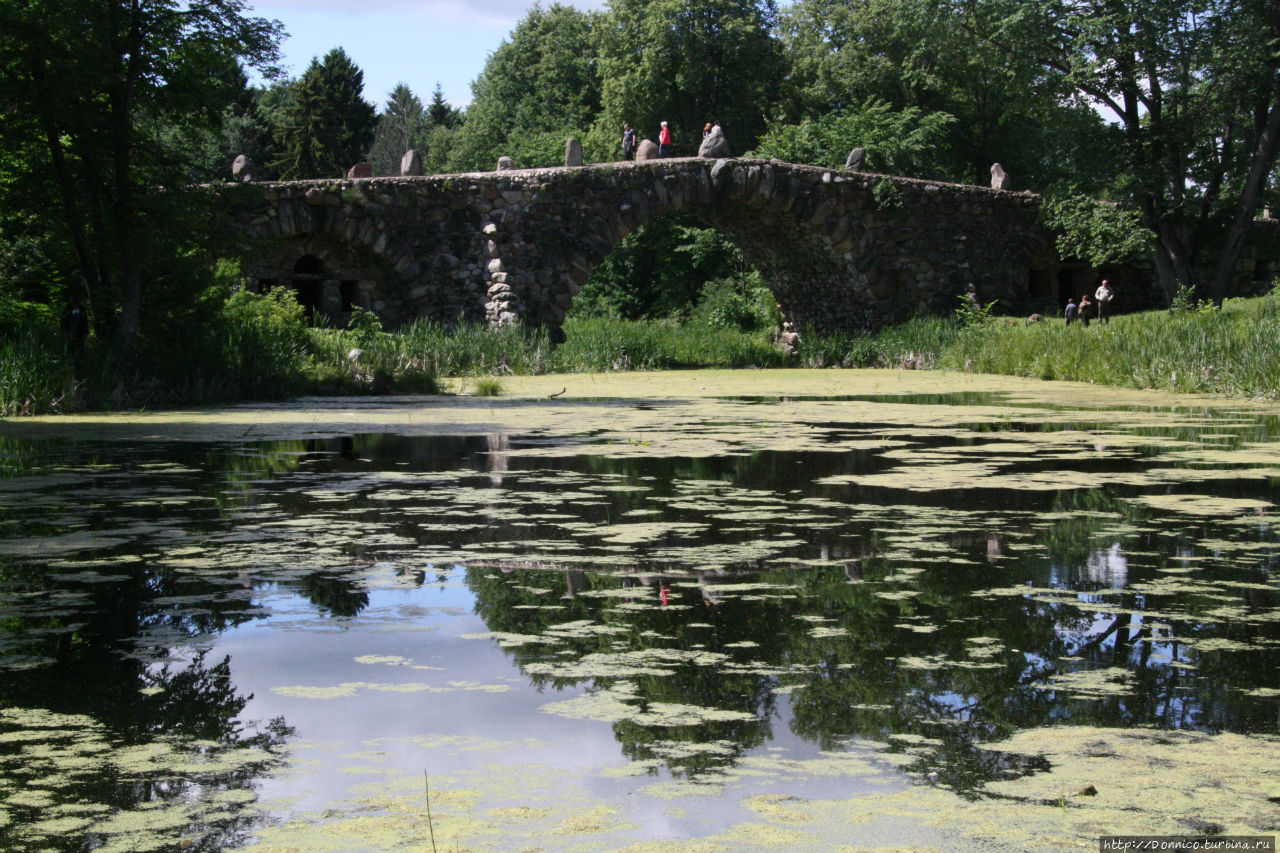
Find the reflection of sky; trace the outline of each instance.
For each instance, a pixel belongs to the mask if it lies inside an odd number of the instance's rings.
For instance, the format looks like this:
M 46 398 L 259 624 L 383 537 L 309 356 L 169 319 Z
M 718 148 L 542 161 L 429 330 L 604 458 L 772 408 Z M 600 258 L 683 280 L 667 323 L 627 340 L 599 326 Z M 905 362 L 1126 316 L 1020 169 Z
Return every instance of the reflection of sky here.
M 261 604 L 286 617 L 250 623 L 223 634 L 213 653 L 219 658 L 229 654 L 237 691 L 253 696 L 240 718 L 262 722 L 281 715 L 298 733 L 291 743 L 292 770 L 261 784 L 261 801 L 290 798 L 284 818 L 350 801 L 349 788 L 377 779 L 359 769 L 394 770 L 437 777 L 494 764 L 535 764 L 572 773 L 592 796 L 624 806 L 642 837 L 661 838 L 713 832 L 752 817 L 737 801 L 760 792 L 819 797 L 849 796 L 858 789 L 882 792 L 902 783 L 890 770 L 871 783 L 848 778 L 783 780 L 766 775 L 733 784 L 733 796 L 683 796 L 675 813 L 672 801 L 635 794 L 670 775 L 602 778 L 598 771 L 627 764 L 609 723 L 570 719 L 540 711 L 543 705 L 579 696 L 579 689 L 536 691 L 494 639 L 463 638 L 489 629 L 473 611 L 474 598 L 456 569 L 444 585 L 429 581 L 420 588 L 373 589 L 368 607 L 352 620 L 316 617 L 313 605 L 278 588 L 264 589 Z M 467 691 L 398 693 L 361 688 L 354 695 L 324 699 L 281 695 L 272 688 L 295 687 L 325 688 L 355 682 L 378 684 L 422 684 L 448 689 L 451 683 L 509 687 L 503 692 Z M 792 734 L 789 701 L 780 696 L 777 719 L 772 720 L 773 739 L 750 753 L 801 760 L 820 756 L 818 747 Z M 476 747 L 501 742 L 501 749 L 445 745 L 432 748 L 410 742 L 414 738 L 469 738 Z M 356 662 L 363 656 L 402 657 L 408 665 Z
M 1051 562 L 1049 566 L 1050 575 L 1049 582 L 1052 587 L 1076 588 L 1082 586 L 1095 589 L 1101 587 L 1118 590 L 1128 587 L 1128 561 L 1122 550 L 1118 541 L 1105 548 L 1090 550 L 1083 565 Z
M 1127 586 L 1128 576 L 1128 563 L 1121 551 L 1120 543 L 1114 543 L 1108 548 L 1091 551 L 1086 562 L 1084 579 L 1091 583 L 1108 587 L 1112 589 L 1122 589 Z

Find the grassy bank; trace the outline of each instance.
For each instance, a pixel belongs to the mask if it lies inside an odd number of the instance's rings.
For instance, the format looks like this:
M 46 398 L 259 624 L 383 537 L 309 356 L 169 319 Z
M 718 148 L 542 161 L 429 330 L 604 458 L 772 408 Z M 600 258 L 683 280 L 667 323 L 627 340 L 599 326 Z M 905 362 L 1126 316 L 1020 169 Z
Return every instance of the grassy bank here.
M 1116 317 L 1110 323 L 1067 326 L 1057 319 L 1031 325 L 994 320 L 964 328 L 938 356 L 938 366 L 951 369 L 1131 387 L 1276 399 L 1280 396 L 1280 296 L 1228 300 L 1221 309 L 1211 306 L 1175 311 L 1156 311 Z
M 698 323 L 572 319 L 566 324 L 567 342 L 553 349 L 544 333 L 476 327 L 449 329 L 423 320 L 388 334 L 371 314 L 360 313 L 349 330 L 308 328 L 301 308 L 287 298 L 236 294 L 221 308 L 216 321 L 176 338 L 145 341 L 125 357 L 91 337 L 82 353 L 69 352 L 56 330 L 34 328 L 0 343 L 0 415 L 284 398 L 304 394 L 434 393 L 451 377 L 699 368 L 864 367 L 961 370 L 1132 387 L 1274 399 L 1280 396 L 1280 295 L 1229 301 L 1223 306 L 1118 316 L 1110 323 L 1067 326 L 1055 317 L 1036 324 L 974 312 L 949 318 L 919 318 L 877 334 L 805 339 L 798 355 L 789 357 L 773 345 L 768 331 L 744 332 Z

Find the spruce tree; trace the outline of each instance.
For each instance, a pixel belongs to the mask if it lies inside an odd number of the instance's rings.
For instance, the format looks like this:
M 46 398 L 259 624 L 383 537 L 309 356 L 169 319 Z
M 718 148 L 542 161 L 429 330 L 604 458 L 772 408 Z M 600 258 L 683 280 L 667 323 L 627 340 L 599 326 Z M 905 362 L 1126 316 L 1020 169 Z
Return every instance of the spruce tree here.
M 314 59 L 295 85 L 293 101 L 288 107 L 284 141 L 285 155 L 281 165 L 284 178 L 291 179 L 342 176 L 351 165 L 361 160 L 373 142 L 377 118 L 375 108 L 362 98 L 363 73 L 341 48 L 334 48 L 321 61 Z

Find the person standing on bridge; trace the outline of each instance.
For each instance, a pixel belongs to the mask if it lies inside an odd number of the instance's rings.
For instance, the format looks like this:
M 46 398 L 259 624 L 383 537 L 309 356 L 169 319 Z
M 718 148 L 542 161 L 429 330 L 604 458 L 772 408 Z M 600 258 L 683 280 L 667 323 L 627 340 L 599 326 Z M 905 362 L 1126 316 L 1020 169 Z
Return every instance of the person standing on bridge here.
M 659 137 L 659 158 L 665 158 L 670 156 L 672 144 L 672 135 L 667 121 L 661 121 L 661 127 Z
M 634 159 L 636 144 L 636 135 L 635 131 L 628 123 L 624 123 L 624 129 L 622 137 L 622 150 L 624 155 L 624 159 L 629 161 Z

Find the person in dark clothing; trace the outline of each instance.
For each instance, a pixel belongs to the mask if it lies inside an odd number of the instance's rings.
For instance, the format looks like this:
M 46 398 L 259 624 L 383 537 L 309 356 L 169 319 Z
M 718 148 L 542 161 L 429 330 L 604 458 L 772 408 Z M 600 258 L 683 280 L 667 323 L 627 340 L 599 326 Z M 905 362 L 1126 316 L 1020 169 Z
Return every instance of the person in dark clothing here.
M 1083 327 L 1087 328 L 1094 309 L 1094 305 L 1090 300 L 1087 293 L 1082 296 L 1078 306 L 1078 315 Z
M 87 313 L 78 299 L 72 299 L 68 303 L 63 312 L 61 320 L 62 329 L 66 339 L 68 349 L 76 355 L 81 354 L 89 329 Z
M 629 161 L 634 159 L 636 147 L 636 135 L 635 131 L 628 123 L 624 123 L 624 129 L 622 139 L 622 150 L 624 155 L 624 159 Z
M 1069 297 L 1068 303 L 1065 305 L 1064 314 L 1065 324 L 1069 326 L 1077 319 L 1078 307 L 1073 297 Z

